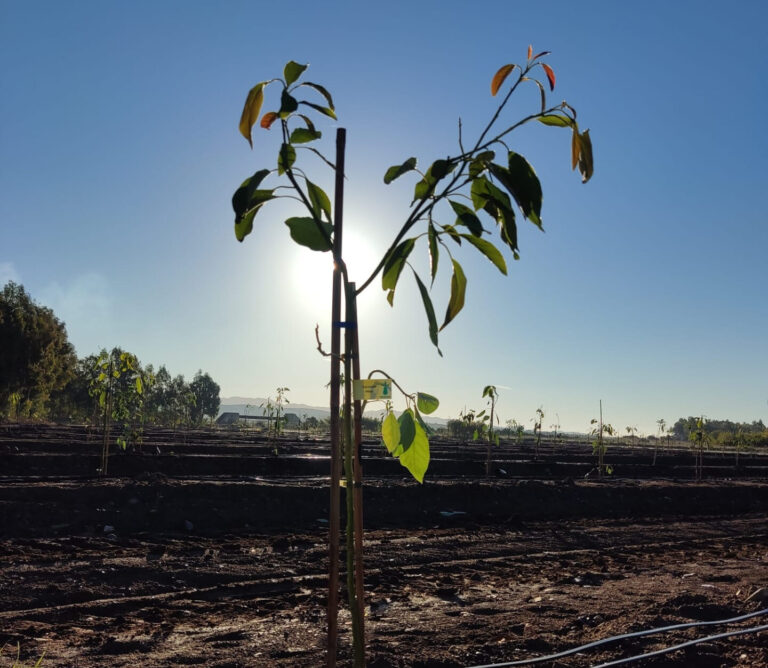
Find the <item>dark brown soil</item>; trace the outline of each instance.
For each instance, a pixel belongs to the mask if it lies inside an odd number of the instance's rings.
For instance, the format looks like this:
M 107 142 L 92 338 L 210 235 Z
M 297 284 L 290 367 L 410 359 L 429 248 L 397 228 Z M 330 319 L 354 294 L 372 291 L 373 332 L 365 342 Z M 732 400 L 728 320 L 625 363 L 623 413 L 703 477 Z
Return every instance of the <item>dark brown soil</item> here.
M 509 446 L 496 450 L 495 479 L 483 480 L 483 449 L 437 443 L 433 475 L 424 486 L 408 481 L 396 461 L 375 457 L 375 443 L 366 448 L 366 631 L 368 666 L 471 666 L 533 658 L 617 635 L 681 622 L 721 620 L 768 608 L 768 597 L 755 592 L 768 585 L 768 484 L 762 476 L 765 460 L 754 454 L 735 469 L 732 454 L 709 453 L 704 483 L 690 481 L 692 454 L 660 451 L 656 467 L 650 467 L 652 451 L 639 448 L 608 454 L 618 475 L 608 480 L 583 479 L 592 464 L 585 444 L 545 448 L 536 462 L 526 447 Z M 93 478 L 99 438 L 71 428 L 18 428 L 0 435 L 0 648 L 0 665 L 10 664 L 18 643 L 27 666 L 45 651 L 43 666 L 321 666 L 325 660 L 325 603 L 327 595 L 327 483 L 322 477 L 324 443 L 281 443 L 276 457 L 270 444 L 237 434 L 194 433 L 182 437 L 163 432 L 151 435 L 143 455 L 115 455 L 109 469 L 121 476 L 104 480 Z M 768 666 L 768 631 L 706 642 L 630 665 L 647 666 Z M 726 631 L 768 624 L 768 614 L 735 624 L 700 627 L 623 640 L 536 666 L 590 666 Z M 340 663 L 349 663 L 349 615 L 341 612 Z

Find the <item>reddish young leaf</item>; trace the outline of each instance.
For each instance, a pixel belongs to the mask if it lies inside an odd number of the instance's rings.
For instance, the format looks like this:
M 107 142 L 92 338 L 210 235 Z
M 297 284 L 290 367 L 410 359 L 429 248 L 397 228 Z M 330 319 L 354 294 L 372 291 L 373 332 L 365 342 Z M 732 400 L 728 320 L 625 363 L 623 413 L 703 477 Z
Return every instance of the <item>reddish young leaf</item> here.
M 491 90 L 492 96 L 495 96 L 507 77 L 514 69 L 518 65 L 512 64 L 507 64 L 500 68 L 493 77 L 491 84 Z
M 529 45 L 528 49 L 527 58 L 530 62 L 532 55 L 532 45 Z
M 541 63 L 542 68 L 544 69 L 550 84 L 550 89 L 553 90 L 555 86 L 555 75 L 551 67 L 544 63 Z
M 277 112 L 268 112 L 261 118 L 260 126 L 265 129 L 269 129 L 273 123 L 279 116 Z
M 550 51 L 543 51 L 534 56 L 533 60 L 536 60 L 543 56 L 548 55 L 552 52 Z

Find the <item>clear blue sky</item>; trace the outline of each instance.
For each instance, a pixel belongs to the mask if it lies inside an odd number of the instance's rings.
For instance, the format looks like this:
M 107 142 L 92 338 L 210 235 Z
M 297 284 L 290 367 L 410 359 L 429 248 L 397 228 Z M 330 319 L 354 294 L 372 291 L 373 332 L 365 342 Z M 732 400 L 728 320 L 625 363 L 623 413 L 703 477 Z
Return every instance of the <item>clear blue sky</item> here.
M 311 63 L 306 77 L 332 90 L 341 125 L 348 129 L 346 231 L 357 257 L 349 260 L 360 283 L 407 213 L 412 182 L 383 186 L 385 168 L 415 154 L 423 165 L 455 151 L 458 117 L 469 139 L 493 113 L 489 82 L 499 65 L 524 60 L 528 44 L 554 51 L 547 59 L 559 78 L 553 99 L 574 105 L 595 146 L 595 177 L 585 186 L 570 169 L 568 132 L 536 125 L 513 137 L 512 146 L 531 161 L 544 184 L 543 234 L 527 223 L 520 227 L 521 259 L 505 278 L 479 256 L 462 255 L 469 282 L 466 308 L 442 334 L 440 359 L 428 340 L 425 320 L 413 280 L 403 282 L 392 310 L 377 284 L 362 297 L 362 368 L 384 368 L 409 389 L 431 392 L 443 401 L 437 415 L 454 418 L 463 407 L 480 408 L 483 385 L 499 385 L 501 421 L 514 418 L 529 425 L 537 407 L 544 406 L 546 426 L 558 420 L 564 429 L 585 431 L 602 398 L 607 422 L 653 434 L 656 420 L 698 414 L 719 418 L 768 420 L 768 212 L 768 133 L 765 129 L 768 2 L 486 2 L 359 3 L 345 2 L 52 2 L 0 0 L 0 282 L 15 279 L 63 319 L 79 355 L 118 345 L 188 378 L 200 367 L 220 382 L 223 396 L 265 396 L 286 385 L 294 402 L 325 404 L 328 363 L 315 352 L 314 324 L 329 344 L 326 267 L 311 252 L 294 246 L 282 221 L 296 209 L 279 205 L 260 213 L 254 233 L 241 245 L 234 238 L 230 197 L 243 178 L 275 160 L 277 133 L 256 132 L 253 152 L 236 129 L 246 92 L 255 82 L 281 75 L 286 60 Z M 538 94 L 530 90 L 516 101 L 507 117 L 511 122 L 535 106 Z M 441 272 L 433 294 L 438 314 L 444 312 L 449 276 Z M 331 181 L 318 163 L 308 165 L 322 185 Z M 327 152 L 332 153 L 333 121 L 324 125 Z

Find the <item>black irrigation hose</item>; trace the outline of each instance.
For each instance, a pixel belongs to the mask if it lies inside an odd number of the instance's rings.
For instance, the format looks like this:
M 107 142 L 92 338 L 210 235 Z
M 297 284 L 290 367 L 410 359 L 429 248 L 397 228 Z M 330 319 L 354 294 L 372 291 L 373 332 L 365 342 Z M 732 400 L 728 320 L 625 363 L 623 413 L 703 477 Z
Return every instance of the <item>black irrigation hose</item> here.
M 768 630 L 768 624 L 764 625 L 717 634 L 685 642 L 680 644 L 643 654 L 612 661 L 600 664 L 593 668 L 606 668 L 610 666 L 615 666 L 646 658 L 668 653 L 690 646 L 700 643 L 750 633 L 758 633 L 762 631 Z
M 527 665 L 541 662 L 554 660 L 605 644 L 630 638 L 639 637 L 675 630 L 714 625 L 729 624 L 768 614 L 768 608 L 762 610 L 727 619 L 710 621 L 690 622 L 672 625 L 619 635 L 596 641 L 551 655 L 502 663 L 488 664 L 472 666 L 471 668 L 504 668 Z M 649 654 L 622 659 L 617 662 L 601 664 L 601 667 L 617 665 L 634 660 L 668 652 L 697 643 L 729 636 L 752 632 L 758 632 L 768 629 L 768 625 L 765 625 L 690 641 L 676 646 L 656 651 Z

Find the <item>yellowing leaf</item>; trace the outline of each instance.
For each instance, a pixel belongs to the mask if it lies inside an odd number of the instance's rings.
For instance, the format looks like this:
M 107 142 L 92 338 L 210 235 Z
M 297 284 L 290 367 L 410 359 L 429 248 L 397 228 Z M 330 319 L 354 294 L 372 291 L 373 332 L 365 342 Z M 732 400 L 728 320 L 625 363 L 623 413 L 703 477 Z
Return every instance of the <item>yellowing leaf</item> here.
M 424 477 L 429 465 L 430 457 L 429 441 L 426 433 L 418 422 L 414 421 L 415 434 L 410 447 L 401 454 L 399 460 L 402 466 L 404 466 L 418 482 L 423 483 Z
M 518 65 L 512 64 L 507 64 L 500 68 L 493 77 L 491 84 L 491 92 L 492 96 L 495 96 L 507 77 L 514 69 Z
M 265 129 L 269 129 L 273 123 L 280 115 L 276 112 L 268 112 L 261 118 L 260 126 Z
M 555 75 L 551 67 L 544 63 L 540 63 L 545 72 L 547 76 L 551 90 L 554 90 L 555 84 Z
M 382 423 L 382 439 L 389 453 L 392 454 L 396 449 L 400 442 L 400 428 L 398 420 L 392 412 L 390 412 Z
M 263 89 L 266 82 L 261 82 L 252 88 L 249 92 L 245 102 L 239 125 L 239 132 L 248 140 L 251 147 L 253 146 L 251 135 L 252 128 L 258 119 L 263 102 L 264 96 Z

